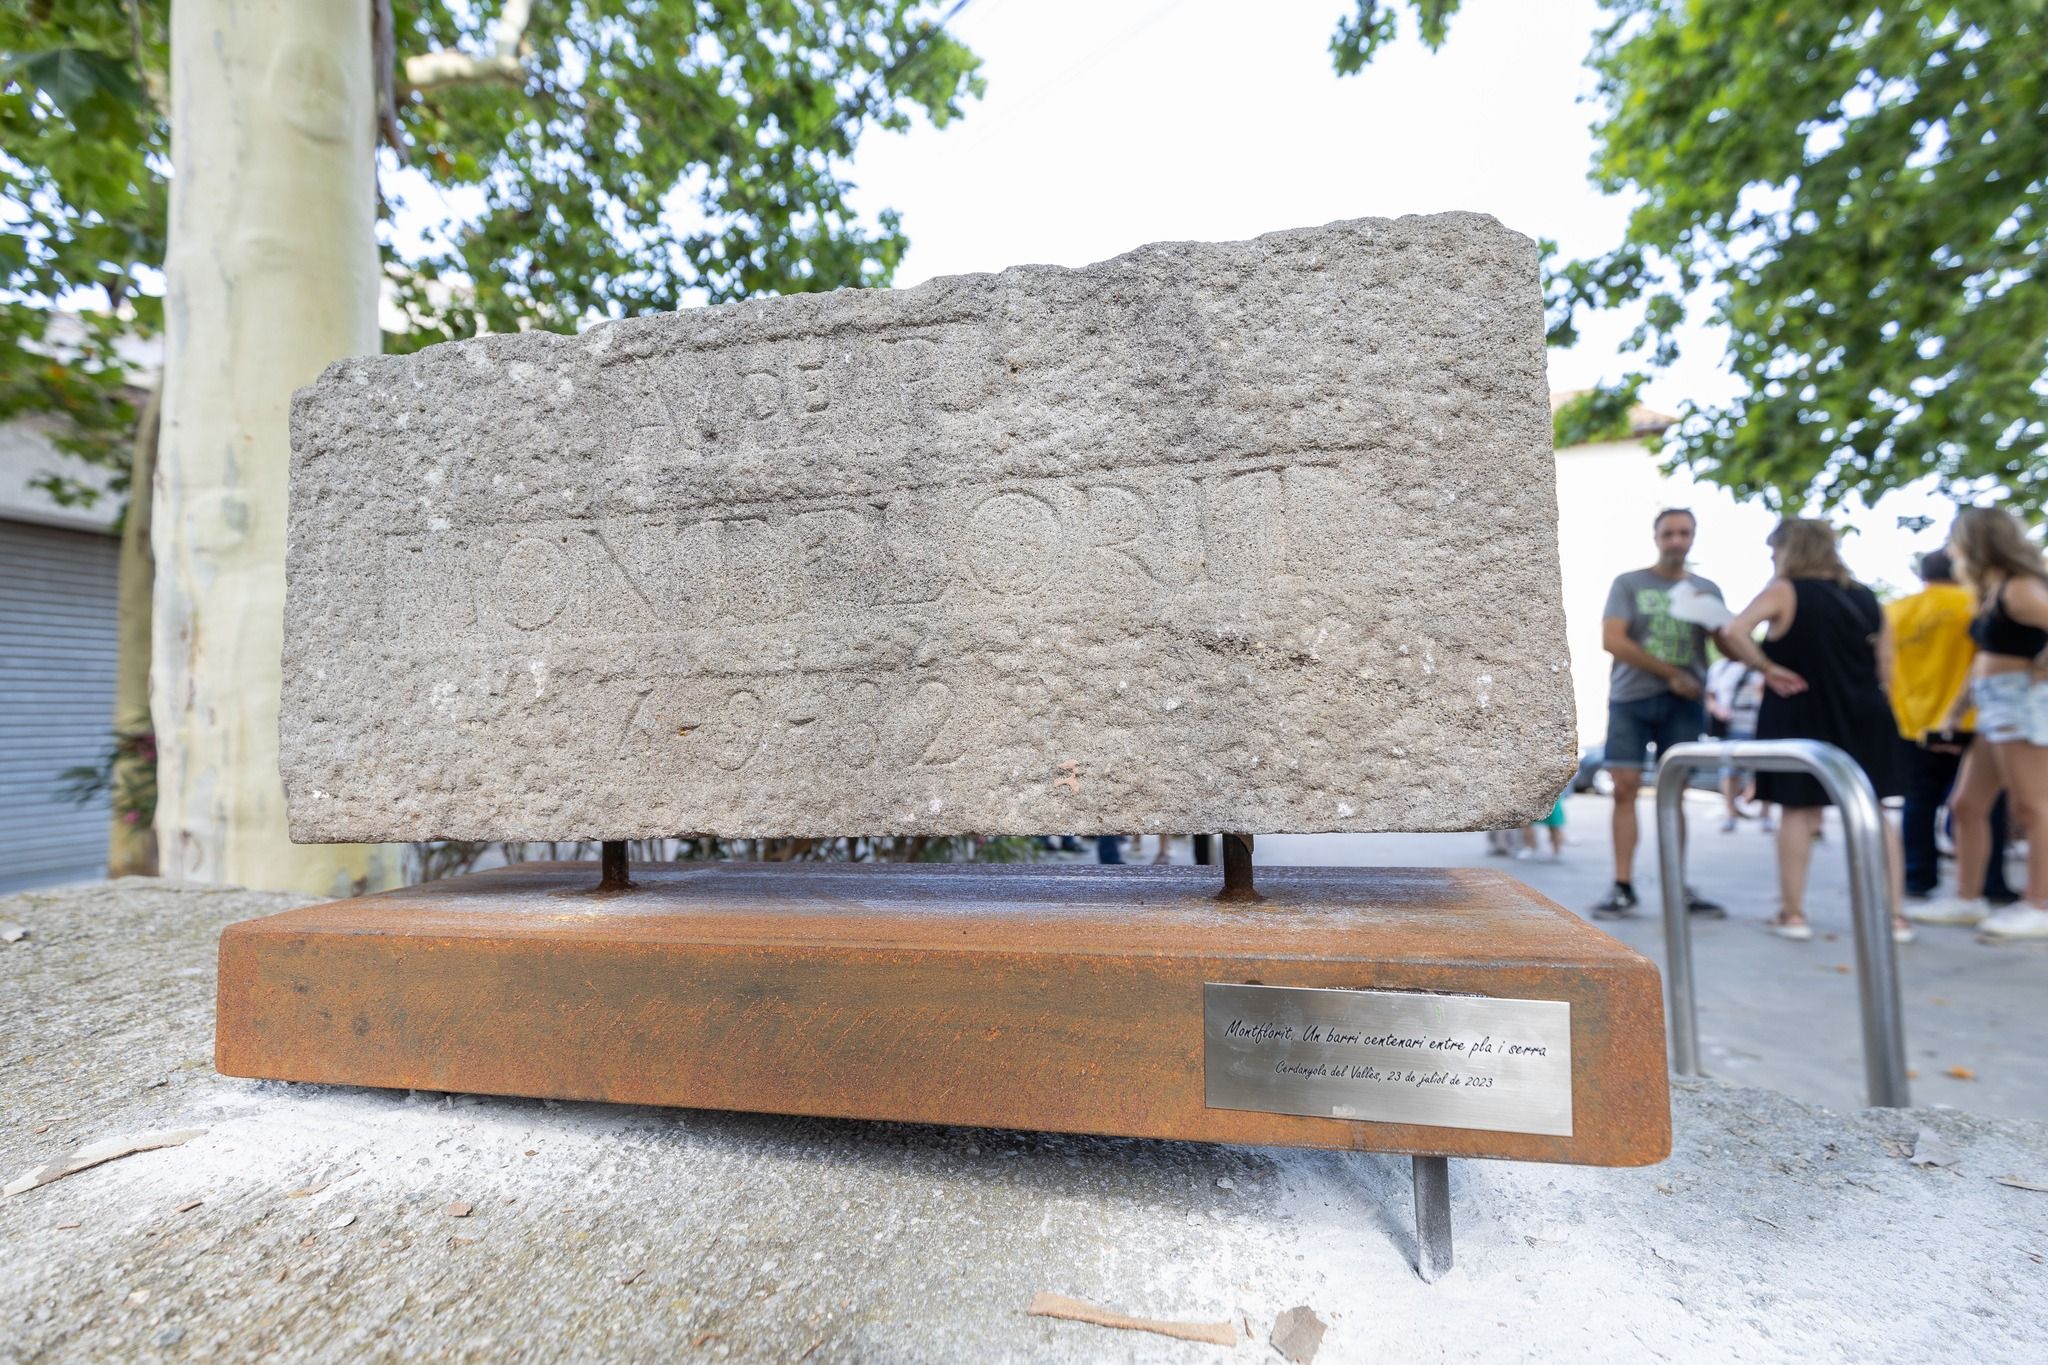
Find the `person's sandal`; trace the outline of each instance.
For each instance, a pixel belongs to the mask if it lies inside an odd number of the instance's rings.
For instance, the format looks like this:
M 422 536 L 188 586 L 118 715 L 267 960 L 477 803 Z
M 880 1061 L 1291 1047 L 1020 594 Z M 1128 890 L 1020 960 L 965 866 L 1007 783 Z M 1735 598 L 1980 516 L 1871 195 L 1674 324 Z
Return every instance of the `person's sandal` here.
M 1781 915 L 1766 922 L 1766 927 L 1771 933 L 1791 941 L 1800 942 L 1810 941 L 1813 937 L 1812 927 L 1804 920 L 1788 920 Z

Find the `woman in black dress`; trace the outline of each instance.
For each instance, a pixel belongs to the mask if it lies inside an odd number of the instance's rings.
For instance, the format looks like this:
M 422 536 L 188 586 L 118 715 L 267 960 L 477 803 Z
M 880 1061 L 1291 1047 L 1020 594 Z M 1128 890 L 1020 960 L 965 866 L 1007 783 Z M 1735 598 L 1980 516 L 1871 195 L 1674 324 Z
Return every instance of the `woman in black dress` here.
M 1821 520 L 1786 519 L 1768 537 L 1777 574 L 1753 602 L 1722 631 L 1724 650 L 1764 673 L 1767 690 L 1757 721 L 1758 739 L 1804 738 L 1827 742 L 1844 750 L 1865 770 L 1879 799 L 1904 794 L 1898 756 L 1900 742 L 1887 694 L 1892 657 L 1890 630 L 1876 596 L 1851 576 L 1838 553 L 1834 530 Z M 1818 780 L 1804 773 L 1764 773 L 1756 777 L 1756 799 L 1784 807 L 1777 835 L 1781 908 L 1768 927 L 1783 937 L 1803 941 L 1813 937 L 1802 907 L 1811 852 L 1830 798 Z M 1897 829 L 1886 822 L 1893 938 L 1910 943 L 1914 932 L 1900 914 L 1903 857 Z M 1760 624 L 1769 628 L 1760 648 L 1753 637 Z

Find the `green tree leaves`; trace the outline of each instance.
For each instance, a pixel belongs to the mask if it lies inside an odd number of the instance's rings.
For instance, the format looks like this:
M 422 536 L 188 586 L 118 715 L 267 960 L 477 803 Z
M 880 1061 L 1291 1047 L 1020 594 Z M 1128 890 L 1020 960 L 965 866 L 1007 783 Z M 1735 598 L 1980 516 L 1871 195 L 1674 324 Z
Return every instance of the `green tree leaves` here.
M 41 52 L 8 52 L 0 56 L 0 81 L 13 81 L 40 91 L 55 114 L 84 136 L 101 136 L 120 130 L 130 109 L 144 99 L 142 87 L 125 61 L 88 48 L 70 47 Z
M 864 131 L 905 128 L 915 115 L 946 125 L 983 89 L 975 56 L 943 30 L 948 11 L 921 0 L 392 0 L 396 126 L 409 171 L 389 152 L 381 168 L 386 275 L 407 324 L 385 342 L 399 350 L 486 330 L 573 329 L 589 320 L 771 293 L 887 284 L 908 245 L 898 215 L 884 211 L 868 221 L 851 206 L 847 166 Z M 0 419 L 42 413 L 63 449 L 119 471 L 136 414 L 131 376 L 115 344 L 160 330 L 170 131 L 159 99 L 167 64 L 167 0 L 36 0 L 0 8 Z M 61 498 L 85 500 L 92 489 L 60 472 L 44 481 Z
M 152 98 L 148 69 L 161 74 L 166 60 L 162 6 L 101 0 L 44 0 L 0 9 L 0 420 L 40 413 L 59 448 L 114 471 L 113 487 L 124 487 L 128 435 L 138 414 L 126 364 L 117 348 L 125 334 L 149 335 L 162 324 L 154 277 L 163 260 L 168 132 Z M 90 482 L 53 470 L 37 480 L 61 503 L 89 503 L 99 495 Z M 75 320 L 54 318 L 58 306 L 77 308 L 89 304 Z
M 884 213 L 868 226 L 850 206 L 846 164 L 864 130 L 905 128 L 916 111 L 943 127 L 982 89 L 974 56 L 942 30 L 934 7 L 897 0 L 802 4 L 786 0 L 723 0 L 700 4 L 575 0 L 535 7 L 521 38 L 520 80 L 400 87 L 400 117 L 412 165 L 451 199 L 480 202 L 481 211 L 452 221 L 423 249 L 390 251 L 393 278 L 417 325 L 402 347 L 486 329 L 570 329 L 594 316 L 666 311 L 694 302 L 888 283 L 908 244 L 896 214 Z M 466 7 L 399 1 L 398 48 L 484 52 L 507 5 L 489 2 Z
M 1608 19 L 1589 56 L 1602 104 L 1594 182 L 1608 192 L 1640 195 L 1623 247 L 1605 258 L 1563 266 L 1550 278 L 1553 341 L 1570 344 L 1576 310 L 1644 299 L 1645 320 L 1635 339 L 1650 366 L 1670 365 L 1688 296 L 1711 282 L 1710 319 L 1728 328 L 1730 363 L 1749 391 L 1727 407 L 1687 410 L 1664 449 L 1700 475 L 1784 507 L 1866 500 L 1926 476 L 1963 493 L 1996 485 L 2036 517 L 2048 466 L 2048 62 L 2048 0 L 1826 4 L 1823 0 L 1605 0 Z
M 1352 16 L 1340 20 L 1330 44 L 1334 67 L 1340 76 L 1356 74 L 1369 64 L 1380 48 L 1394 39 L 1398 30 L 1395 6 L 1385 0 L 1356 0 L 1357 10 Z M 1449 20 L 1461 8 L 1461 0 L 1408 0 L 1416 16 L 1422 41 L 1432 52 L 1440 48 L 1447 36 Z

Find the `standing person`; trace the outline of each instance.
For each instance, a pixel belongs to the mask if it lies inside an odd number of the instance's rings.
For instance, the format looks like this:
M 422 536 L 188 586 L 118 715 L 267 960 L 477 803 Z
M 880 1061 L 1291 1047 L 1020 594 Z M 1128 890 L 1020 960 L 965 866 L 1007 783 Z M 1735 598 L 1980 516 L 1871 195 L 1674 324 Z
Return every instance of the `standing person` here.
M 1958 886 L 1966 890 L 1988 856 L 1982 821 L 1976 817 L 1989 805 L 1987 794 L 2003 788 L 2014 816 L 2028 831 L 2026 900 L 1985 915 L 1978 927 L 1986 942 L 2048 939 L 2048 679 L 2048 567 L 2013 514 L 1996 507 L 1961 511 L 1947 545 L 1957 570 L 1975 591 L 1979 609 L 1969 631 L 1979 650 L 1971 670 L 1970 699 L 1976 706 L 1978 742 L 1966 752 L 1951 806 L 1957 811 Z
M 1705 700 L 1709 717 L 1709 737 L 1731 741 L 1744 741 L 1756 738 L 1756 723 L 1764 689 L 1762 674 L 1736 658 L 1723 657 L 1711 665 L 1706 684 Z M 1749 774 L 1732 766 L 1724 766 L 1719 774 L 1726 813 L 1721 829 L 1723 833 L 1734 832 L 1740 820 L 1750 815 L 1741 809 L 1740 798 L 1748 783 Z
M 1901 737 L 1905 740 L 1905 798 L 1901 819 L 1905 894 L 1910 898 L 1930 898 L 1940 880 L 1936 825 L 1939 808 L 1948 802 L 1975 723 L 1965 697 L 1975 647 L 1969 635 L 1975 608 L 1971 592 L 1956 580 L 1950 555 L 1938 548 L 1922 556 L 1916 568 L 1925 585 L 1922 590 L 1884 606 L 1894 639 L 1894 661 L 1890 700 Z M 1966 885 L 1959 874 L 1955 897 L 1908 913 L 1908 918 L 1934 923 L 1977 923 L 1989 912 L 1982 900 L 2011 901 L 2003 870 L 2005 809 L 2001 802 L 1990 812 L 1990 851 L 1985 873 Z M 1956 820 L 1983 819 L 1982 813 L 1966 809 Z M 1973 829 L 1964 835 L 1966 842 L 1980 832 Z
M 1553 861 L 1561 860 L 1565 843 L 1565 825 L 1566 817 L 1563 794 L 1560 794 L 1549 813 L 1529 828 L 1529 848 L 1532 853 L 1535 846 L 1535 829 L 1541 827 L 1547 830 L 1549 858 Z
M 1658 557 L 1654 566 L 1618 575 L 1609 592 L 1603 619 L 1603 646 L 1612 656 L 1608 728 L 1603 760 L 1614 786 L 1613 818 L 1614 884 L 1606 898 L 1591 908 L 1597 918 L 1620 918 L 1632 915 L 1640 902 L 1632 881 L 1633 860 L 1639 836 L 1636 806 L 1647 753 L 1662 754 L 1670 745 L 1697 740 L 1706 727 L 1702 699 L 1707 665 L 1706 643 L 1714 631 L 1679 611 L 1695 615 L 1700 604 L 1726 615 L 1719 586 L 1686 568 L 1696 532 L 1696 518 L 1686 509 L 1665 509 L 1652 522 Z M 1725 917 L 1724 908 L 1686 889 L 1688 908 L 1696 913 Z
M 1898 770 L 1900 743 L 1886 689 L 1892 664 L 1892 639 L 1886 617 L 1874 594 L 1853 578 L 1839 556 L 1834 530 L 1818 519 L 1786 519 L 1769 536 L 1776 576 L 1723 632 L 1722 649 L 1763 672 L 1768 687 L 1758 717 L 1758 739 L 1805 738 L 1833 744 L 1846 752 L 1863 768 L 1880 800 L 1903 792 Z M 1802 906 L 1808 869 L 1829 796 L 1819 780 L 1805 773 L 1762 772 L 1757 775 L 1757 799 L 1781 805 L 1777 844 L 1782 907 L 1768 927 L 1782 937 L 1805 942 L 1813 937 Z M 1885 821 L 1893 938 L 1900 942 L 1912 942 L 1913 929 L 1899 914 L 1902 861 L 1898 831 Z M 1752 637 L 1759 625 L 1770 627 L 1761 648 Z

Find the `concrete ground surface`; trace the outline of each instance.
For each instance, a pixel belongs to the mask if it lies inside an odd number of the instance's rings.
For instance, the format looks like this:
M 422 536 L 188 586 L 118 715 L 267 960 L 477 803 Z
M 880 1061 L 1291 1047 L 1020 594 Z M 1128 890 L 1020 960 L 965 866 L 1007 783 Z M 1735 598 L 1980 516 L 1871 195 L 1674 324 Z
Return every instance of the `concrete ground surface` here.
M 1409 1174 L 1405 1159 L 259 1083 L 221 1078 L 210 1067 L 214 949 L 221 924 L 295 903 L 287 897 L 135 881 L 0 899 L 0 916 L 29 930 L 0 949 L 0 1182 L 98 1138 L 201 1128 L 185 1145 L 136 1154 L 0 1200 L 0 1360 L 694 1359 L 800 1361 L 1278 1361 L 1267 1337 L 1280 1313 L 1305 1304 L 1329 1325 L 1317 1362 L 1437 1360 L 2039 1361 L 2048 1317 L 2048 1189 L 2048 1165 L 2048 1124 L 1943 1111 L 1828 1112 L 1769 1091 L 1698 1080 L 1677 1085 L 1675 1155 L 1638 1171 L 1454 1161 L 1458 1267 L 1433 1287 L 1414 1277 Z M 1069 1294 L 1124 1313 L 1237 1326 L 1232 1348 L 1026 1316 L 1034 1291 Z M 1941 1144 L 1943 1166 L 1911 1163 Z
M 1692 841 L 1688 872 L 1696 889 L 1727 906 L 1728 920 L 1695 919 L 1693 931 L 1702 1059 L 1709 1074 L 1742 1084 L 1764 1086 L 1835 1108 L 1859 1108 L 1866 1100 L 1845 849 L 1839 824 L 1831 815 L 1811 868 L 1807 905 L 1815 940 L 1796 944 L 1766 933 L 1762 924 L 1778 911 L 1775 841 L 1751 821 L 1724 835 L 1718 798 L 1695 792 L 1686 801 Z M 1918 942 L 1898 948 L 1912 1093 L 1915 1104 L 2048 1120 L 2048 945 L 1985 945 L 1966 927 L 1918 926 Z M 1567 844 L 1562 859 L 1507 860 L 1487 855 L 1483 834 L 1261 836 L 1254 862 L 1282 864 L 1497 867 L 1582 915 L 1607 892 L 1612 880 L 1609 797 L 1586 795 L 1567 798 Z M 1652 804 L 1645 795 L 1638 811 L 1646 836 L 1637 856 L 1634 882 L 1644 904 L 1639 919 L 1599 922 L 1605 930 L 1665 966 Z M 2013 862 L 2013 885 L 2022 885 L 2023 870 Z

